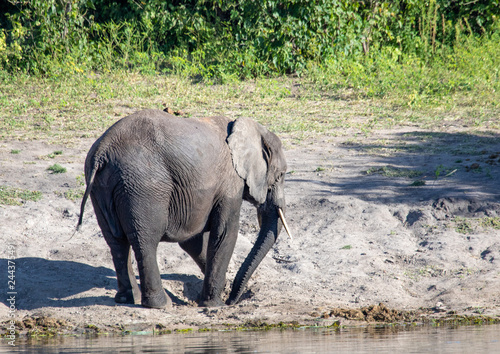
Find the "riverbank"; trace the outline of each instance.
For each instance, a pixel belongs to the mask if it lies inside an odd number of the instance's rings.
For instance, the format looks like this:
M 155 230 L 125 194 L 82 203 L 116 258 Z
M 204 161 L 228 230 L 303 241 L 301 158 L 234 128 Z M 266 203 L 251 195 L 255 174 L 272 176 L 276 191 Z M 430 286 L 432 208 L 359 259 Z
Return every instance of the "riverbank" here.
M 158 261 L 164 287 L 173 300 L 172 308 L 158 310 L 114 303 L 116 280 L 109 250 L 100 233 L 91 205 L 87 204 L 82 230 L 72 237 L 78 217 L 84 157 L 95 139 L 82 138 L 65 145 L 33 140 L 4 140 L 0 145 L 0 185 L 41 192 L 43 197 L 36 201 L 17 196 L 20 205 L 0 205 L 0 240 L 15 249 L 15 322 L 20 334 L 43 328 L 55 333 L 162 331 L 268 325 L 352 325 L 379 322 L 429 321 L 434 318 L 451 319 L 461 316 L 496 320 L 500 319 L 500 243 L 498 238 L 500 225 L 500 139 L 497 131 L 465 128 L 452 122 L 441 130 L 407 126 L 376 130 L 367 135 L 345 132 L 340 135 L 329 132 L 299 141 L 284 133 L 279 134 L 285 145 L 289 171 L 286 177 L 287 215 L 295 237 L 292 242 L 284 233 L 253 276 L 240 303 L 232 307 L 198 308 L 195 300 L 201 291 L 202 277 L 196 264 L 175 244 L 159 244 Z M 228 271 L 227 289 L 256 237 L 258 226 L 255 209 L 245 202 L 241 214 L 240 235 Z M 9 302 L 3 299 L 0 303 L 0 322 L 9 321 Z M 361 311 L 381 303 L 385 305 L 368 317 Z M 56 164 L 65 167 L 66 173 L 55 173 L 46 169 Z M 2 262 L 7 276 L 7 247 L 2 252 Z

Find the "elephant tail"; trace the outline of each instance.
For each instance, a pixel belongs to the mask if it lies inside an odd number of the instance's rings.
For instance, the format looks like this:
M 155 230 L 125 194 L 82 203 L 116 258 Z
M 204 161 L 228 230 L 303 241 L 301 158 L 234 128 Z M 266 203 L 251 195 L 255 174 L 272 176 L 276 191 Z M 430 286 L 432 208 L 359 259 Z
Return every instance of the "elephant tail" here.
M 79 218 L 76 228 L 76 232 L 79 231 L 83 221 L 83 217 L 85 205 L 93 185 L 96 174 L 98 170 L 98 164 L 94 164 L 92 167 L 85 192 L 82 199 Z

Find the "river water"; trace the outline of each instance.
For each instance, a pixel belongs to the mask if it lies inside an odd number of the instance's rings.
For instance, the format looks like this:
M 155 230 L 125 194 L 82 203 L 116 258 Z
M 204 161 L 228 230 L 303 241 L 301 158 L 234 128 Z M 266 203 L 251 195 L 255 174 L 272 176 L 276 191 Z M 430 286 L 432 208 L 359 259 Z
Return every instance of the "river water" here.
M 0 352 L 21 353 L 332 353 L 336 352 L 345 353 L 461 353 L 500 353 L 500 325 L 493 325 L 452 327 L 412 326 L 352 328 L 337 329 L 319 328 L 315 329 L 311 328 L 289 330 L 208 332 L 202 333 L 176 333 L 156 336 L 148 335 L 108 336 L 103 335 L 91 338 L 77 337 L 60 337 L 49 339 L 38 339 L 24 342 L 19 339 L 15 347 L 8 346 L 5 340 L 1 341 Z

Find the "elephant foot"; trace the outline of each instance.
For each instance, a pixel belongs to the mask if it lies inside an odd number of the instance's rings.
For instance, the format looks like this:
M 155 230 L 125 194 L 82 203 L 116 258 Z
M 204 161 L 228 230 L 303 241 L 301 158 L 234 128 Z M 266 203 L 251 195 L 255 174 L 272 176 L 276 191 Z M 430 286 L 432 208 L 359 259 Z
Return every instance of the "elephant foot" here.
M 161 291 L 156 294 L 152 296 L 143 296 L 141 302 L 142 306 L 149 308 L 156 308 L 160 309 L 168 307 L 171 307 L 172 303 L 171 299 L 167 295 L 163 289 Z
M 130 304 L 134 304 L 139 301 L 140 294 L 134 294 L 133 290 L 131 289 L 124 292 L 117 292 L 115 296 L 115 302 L 117 303 Z
M 220 307 L 225 305 L 223 301 L 219 298 L 216 299 L 205 300 L 201 300 L 198 305 L 200 307 Z

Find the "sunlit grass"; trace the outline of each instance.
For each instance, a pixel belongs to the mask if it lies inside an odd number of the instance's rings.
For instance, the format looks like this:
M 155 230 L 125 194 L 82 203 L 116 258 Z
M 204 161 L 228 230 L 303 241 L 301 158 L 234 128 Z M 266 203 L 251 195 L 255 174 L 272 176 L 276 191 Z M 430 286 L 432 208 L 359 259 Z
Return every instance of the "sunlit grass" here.
M 11 187 L 2 185 L 0 185 L 0 204 L 9 205 L 20 205 L 27 201 L 39 201 L 42 197 L 42 193 L 38 191 L 33 191 L 16 188 Z
M 0 139 L 39 139 L 57 142 L 70 142 L 76 138 L 98 136 L 108 127 L 121 117 L 145 108 L 162 109 L 166 107 L 183 110 L 189 116 L 195 117 L 215 115 L 223 115 L 233 118 L 243 116 L 252 117 L 276 132 L 289 134 L 292 138 L 300 139 L 318 134 L 367 134 L 376 129 L 389 129 L 399 126 L 409 126 L 437 129 L 446 129 L 451 126 L 483 130 L 500 129 L 500 94 L 493 89 L 486 93 L 472 86 L 471 91 L 459 90 L 445 94 L 423 95 L 406 91 L 400 86 L 382 96 L 367 94 L 367 90 L 375 88 L 369 79 L 356 89 L 345 80 L 344 85 L 327 83 L 336 80 L 334 71 L 325 70 L 301 77 L 260 78 L 241 82 L 235 80 L 216 85 L 196 82 L 188 77 L 169 75 L 157 75 L 118 71 L 107 73 L 77 73 L 65 77 L 45 78 L 0 72 Z M 402 77 L 393 78 L 394 84 Z

